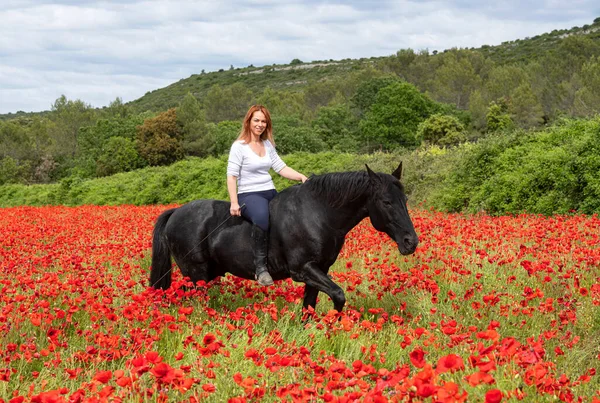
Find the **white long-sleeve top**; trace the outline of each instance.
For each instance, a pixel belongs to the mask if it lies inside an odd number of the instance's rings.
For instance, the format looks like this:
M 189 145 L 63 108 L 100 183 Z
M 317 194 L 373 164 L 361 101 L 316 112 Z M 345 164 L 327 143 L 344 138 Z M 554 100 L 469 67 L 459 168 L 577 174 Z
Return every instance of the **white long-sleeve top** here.
M 250 145 L 240 140 L 236 140 L 232 145 L 230 151 L 227 168 L 227 174 L 237 178 L 238 194 L 275 189 L 275 187 L 269 172 L 272 167 L 278 174 L 286 165 L 278 155 L 274 146 L 267 140 L 263 141 L 266 150 L 265 157 L 260 157 L 251 149 Z

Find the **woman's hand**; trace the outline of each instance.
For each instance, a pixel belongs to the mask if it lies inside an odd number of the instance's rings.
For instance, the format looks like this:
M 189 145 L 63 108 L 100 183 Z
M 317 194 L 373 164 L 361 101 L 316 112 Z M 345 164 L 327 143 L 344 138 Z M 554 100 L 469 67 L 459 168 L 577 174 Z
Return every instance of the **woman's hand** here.
M 235 203 L 231 203 L 230 210 L 230 214 L 233 216 L 241 216 L 241 210 L 240 206 L 236 201 Z
M 300 175 L 300 179 L 302 183 L 306 182 L 308 179 L 305 175 L 301 174 Z

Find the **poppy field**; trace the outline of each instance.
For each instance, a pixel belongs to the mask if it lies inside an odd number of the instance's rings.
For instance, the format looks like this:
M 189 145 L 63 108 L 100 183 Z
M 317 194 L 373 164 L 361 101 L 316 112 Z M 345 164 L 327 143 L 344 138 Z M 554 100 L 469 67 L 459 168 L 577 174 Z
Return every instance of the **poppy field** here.
M 600 217 L 579 215 L 545 217 L 533 215 L 500 216 L 448 214 L 414 208 L 410 213 L 421 242 L 413 255 L 401 256 L 387 235 L 377 232 L 366 219 L 350 233 L 330 276 L 346 291 L 347 305 L 341 314 L 333 311 L 330 299 L 321 293 L 316 311 L 302 310 L 303 284 L 285 280 L 267 288 L 229 275 L 193 288 L 174 265 L 172 287 L 165 291 L 148 288 L 151 237 L 154 221 L 168 206 L 86 206 L 78 207 L 21 207 L 0 209 L 0 403 L 42 402 L 359 402 L 600 402 Z

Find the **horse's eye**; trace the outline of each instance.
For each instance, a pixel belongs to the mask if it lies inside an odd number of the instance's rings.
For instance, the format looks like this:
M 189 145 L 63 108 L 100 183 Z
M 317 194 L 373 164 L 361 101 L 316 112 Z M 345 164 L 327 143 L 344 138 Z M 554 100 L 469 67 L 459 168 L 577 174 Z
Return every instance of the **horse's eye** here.
M 390 207 L 392 206 L 392 203 L 390 201 L 386 200 L 384 200 L 383 203 L 385 206 Z

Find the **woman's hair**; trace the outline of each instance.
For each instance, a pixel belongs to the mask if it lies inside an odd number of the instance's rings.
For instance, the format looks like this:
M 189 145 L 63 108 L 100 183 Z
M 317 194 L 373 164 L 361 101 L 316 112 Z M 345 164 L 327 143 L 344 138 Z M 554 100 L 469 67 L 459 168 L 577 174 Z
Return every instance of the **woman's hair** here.
M 237 140 L 242 140 L 247 143 L 249 143 L 252 135 L 250 126 L 252 117 L 255 112 L 259 111 L 263 113 L 265 117 L 266 121 L 266 126 L 263 132 L 260 137 L 262 141 L 269 140 L 274 147 L 275 145 L 272 134 L 272 123 L 269 111 L 268 112 L 267 108 L 261 105 L 252 105 L 247 112 L 243 121 L 243 125 L 240 133 Z

